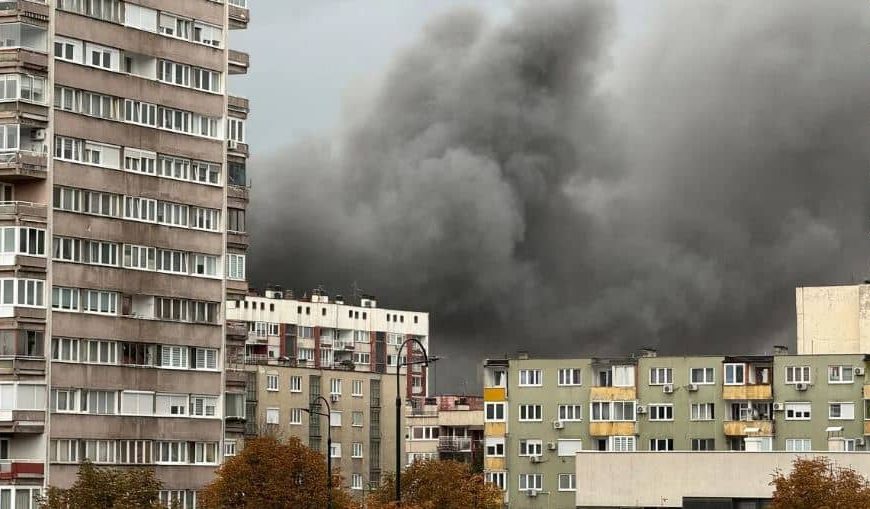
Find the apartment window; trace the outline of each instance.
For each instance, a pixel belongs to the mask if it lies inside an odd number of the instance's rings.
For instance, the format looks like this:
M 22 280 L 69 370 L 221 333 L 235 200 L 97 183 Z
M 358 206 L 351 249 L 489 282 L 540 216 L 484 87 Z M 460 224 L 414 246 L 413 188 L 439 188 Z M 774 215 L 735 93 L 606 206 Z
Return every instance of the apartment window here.
M 155 462 L 159 464 L 182 464 L 187 462 L 188 443 L 176 441 L 157 441 L 155 444 Z
M 54 54 L 55 58 L 72 62 L 76 62 L 81 59 L 82 46 L 81 42 L 56 37 L 54 45 Z
M 363 380 L 353 380 L 352 385 L 352 396 L 357 397 L 363 397 Z
M 88 57 L 86 64 L 95 67 L 117 71 L 120 67 L 120 56 L 118 50 L 99 46 L 87 43 L 86 45 Z
M 807 402 L 797 402 L 795 403 L 785 403 L 785 412 L 786 420 L 811 420 L 811 403 Z
M 244 281 L 246 277 L 245 264 L 246 266 L 246 256 L 242 254 L 227 253 L 227 275 L 228 279 Z
M 266 408 L 266 424 L 279 424 L 280 421 L 279 416 L 279 408 Z
M 168 298 L 155 298 L 155 317 L 159 319 L 181 321 L 186 321 L 189 319 L 188 310 L 188 306 L 189 302 L 182 299 Z
M 158 497 L 161 504 L 166 507 L 189 509 L 193 509 L 197 506 L 196 499 L 197 492 L 192 490 L 160 490 L 158 493 Z
M 610 438 L 610 450 L 616 452 L 632 452 L 636 450 L 636 437 L 632 436 L 614 436 Z
M 310 348 L 298 348 L 297 350 L 298 360 L 304 362 L 313 361 L 314 357 L 314 349 Z
M 220 182 L 221 165 L 217 163 L 212 163 L 200 161 L 191 161 L 191 180 L 195 182 L 211 184 L 219 184 Z
M 153 127 L 157 127 L 157 105 L 136 100 L 129 99 L 125 99 L 124 104 L 124 120 L 127 122 Z
M 714 419 L 714 403 L 692 403 L 691 406 L 691 420 L 697 421 L 712 420 Z
M 351 490 L 363 490 L 363 476 L 357 473 L 353 473 L 351 477 Z M 361 457 L 363 456 L 358 456 Z
M 805 452 L 812 451 L 811 439 L 800 438 L 798 439 L 786 439 L 786 451 Z
M 64 413 L 78 412 L 78 391 L 74 389 L 56 389 L 51 391 L 51 399 L 50 403 L 52 411 Z
M 342 427 L 342 411 L 330 411 L 330 427 Z
M 491 457 L 505 457 L 505 442 L 504 438 L 489 438 L 489 437 L 485 439 L 485 449 L 486 456 Z
M 217 362 L 218 350 L 210 348 L 193 348 L 193 369 L 200 370 L 213 370 L 217 369 Z
M 302 376 L 290 376 L 290 384 L 289 388 L 290 392 L 302 392 Z
M 227 134 L 228 140 L 231 140 L 243 143 L 245 142 L 245 121 L 242 119 L 232 118 L 228 118 L 228 130 Z
M 715 382 L 714 368 L 711 367 L 707 368 L 691 368 L 690 373 L 690 377 L 691 383 L 700 385 L 707 384 L 714 384 Z
M 495 403 L 485 402 L 485 420 L 491 422 L 501 422 L 505 421 L 505 403 Z
M 664 438 L 662 439 L 650 439 L 650 444 L 649 451 L 673 451 L 674 447 L 673 438 Z
M 558 419 L 562 421 L 582 421 L 582 405 L 578 404 L 560 404 L 558 407 Z
M 163 177 L 182 180 L 190 180 L 191 161 L 186 159 L 161 155 L 158 159 L 157 172 L 158 175 Z
M 148 440 L 120 440 L 118 444 L 118 462 L 122 464 L 143 464 L 147 465 L 152 463 L 152 443 Z
M 330 395 L 341 395 L 342 391 L 342 380 L 334 378 L 330 380 Z
M 227 210 L 227 230 L 235 232 L 246 232 L 245 217 L 245 210 L 241 209 L 229 208 Z M 326 309 L 324 307 L 323 312 L 325 313 Z
M 155 270 L 155 261 L 156 249 L 151 247 L 125 244 L 123 251 L 123 264 L 125 268 L 129 268 L 143 270 Z
M 5 305 L 9 305 L 33 307 L 44 307 L 44 286 L 45 282 L 41 280 L 19 279 L 0 279 L 0 304 Z
M 121 413 L 132 415 L 154 415 L 154 392 L 127 391 L 121 391 Z
M 196 442 L 194 445 L 194 464 L 213 464 L 217 463 L 217 456 L 218 444 L 214 442 Z
M 50 461 L 58 463 L 78 463 L 78 453 L 79 449 L 78 444 L 78 440 L 70 439 L 58 439 L 51 441 L 50 456 Z
M 290 411 L 289 424 L 294 425 L 302 425 L 302 414 L 303 412 L 301 408 L 291 408 Z
M 673 384 L 672 368 L 652 367 L 654 368 L 650 368 L 649 381 L 649 385 L 656 385 Z
M 531 405 L 527 404 L 525 405 L 519 405 L 519 421 L 542 421 L 542 405 Z
M 125 16 L 124 24 L 129 27 L 152 32 L 157 32 L 157 26 L 158 12 L 153 9 L 125 2 L 124 14 Z
M 558 477 L 558 491 L 576 491 L 575 474 L 561 473 Z
M 439 436 L 439 428 L 436 426 L 416 426 L 411 428 L 411 440 L 438 440 Z
M 169 226 L 188 227 L 189 211 L 189 207 L 186 205 L 162 201 L 157 204 L 156 222 Z
M 5 356 L 17 356 L 42 357 L 44 354 L 43 348 L 44 344 L 44 333 L 41 331 L 22 329 L 16 330 L 0 330 L 0 357 Z
M 59 9 L 103 20 L 117 23 L 121 23 L 121 9 L 119 0 L 57 0 L 57 7 Z
M 493 484 L 497 486 L 504 491 L 506 488 L 506 472 L 502 471 L 494 472 L 490 471 L 485 473 L 485 478 L 486 482 Z
M 366 366 L 370 364 L 370 354 L 362 352 L 355 352 L 353 355 L 354 364 L 358 365 L 362 365 Z
M 543 474 L 519 474 L 519 490 L 522 491 L 532 490 L 535 491 L 541 491 L 543 483 Z
M 245 418 L 246 414 L 245 398 L 245 394 L 239 393 L 225 393 L 225 417 L 230 418 Z
M 88 390 L 82 390 L 81 393 L 80 407 L 82 412 L 92 414 L 117 414 L 117 393 L 114 391 Z M 151 415 L 151 406 L 148 406 L 148 414 L 142 415 Z M 124 412 L 122 409 L 122 413 L 132 413 L 130 412 Z
M 691 447 L 693 451 L 710 451 L 715 450 L 715 442 L 713 438 L 696 438 L 691 440 Z
M 786 366 L 786 384 L 810 383 L 810 366 Z
M 193 88 L 200 90 L 217 93 L 221 93 L 221 73 L 205 69 L 197 68 L 192 68 L 193 82 Z
M 124 218 L 130 220 L 152 222 L 156 222 L 156 218 L 157 200 L 130 196 L 124 196 Z
M 557 442 L 557 455 L 561 457 L 574 457 L 578 451 L 582 450 L 582 440 L 578 439 L 559 439 Z
M 352 426 L 355 427 L 362 427 L 364 422 L 364 416 L 363 412 L 359 411 L 354 411 L 352 414 Z
M 581 368 L 560 368 L 558 371 L 558 385 L 563 386 L 578 386 L 582 384 Z
M 209 209 L 197 207 L 191 207 L 191 228 L 212 231 L 218 231 L 220 227 L 219 220 L 219 211 L 214 209 Z
M 216 256 L 200 254 L 192 254 L 193 263 L 191 269 L 191 274 L 195 275 L 210 276 L 218 276 L 218 260 Z
M 157 67 L 157 77 L 158 81 L 185 87 L 190 87 L 190 81 L 191 67 L 187 65 L 177 63 L 165 60 L 158 60 Z
M 635 401 L 593 401 L 591 404 L 591 421 L 635 421 Z
M 163 12 L 159 12 L 158 33 L 168 36 L 187 40 L 190 39 L 191 31 L 193 24 L 192 20 L 181 18 L 171 14 Z
M 836 420 L 854 420 L 855 416 L 854 407 L 854 402 L 838 402 L 834 403 L 829 403 L 829 419 Z
M 851 366 L 844 366 L 841 365 L 837 366 L 828 366 L 828 381 L 832 384 L 839 384 L 854 383 L 854 368 Z
M 0 230 L 0 253 L 15 254 L 22 254 L 34 256 L 45 256 L 45 230 L 33 228 L 13 227 L 2 227 Z
M 188 357 L 188 348 L 181 346 L 170 346 L 162 345 L 160 351 L 160 366 L 164 368 L 185 369 L 189 368 Z
M 333 458 L 341 458 L 342 456 L 341 443 L 332 443 L 330 452 L 330 456 Z
M 279 378 L 277 374 L 269 374 L 266 378 L 266 387 L 267 391 L 279 391 Z
M 117 343 L 113 341 L 97 340 L 82 340 L 81 361 L 86 363 L 99 364 L 110 364 L 112 365 L 117 363 Z
M 17 151 L 19 148 L 19 125 L 8 124 L 0 126 L 0 151 Z
M 94 463 L 101 464 L 99 463 L 106 464 L 115 463 L 115 442 L 111 440 L 84 440 L 85 445 L 84 458 L 89 460 Z
M 164 394 L 157 394 L 155 397 L 155 414 L 163 416 L 183 416 L 187 414 L 188 402 L 188 395 Z
M 745 364 L 731 363 L 727 363 L 724 365 L 725 381 L 725 385 L 745 385 Z
M 674 418 L 673 413 L 673 404 L 650 404 L 648 408 L 649 421 L 673 421 Z
M 542 377 L 540 369 L 523 369 L 519 371 L 519 386 L 542 386 Z
M 521 439 L 519 442 L 519 456 L 541 456 L 543 448 L 543 442 L 540 440 Z
M 231 457 L 236 455 L 237 444 L 236 440 L 224 440 L 224 457 Z
M 190 404 L 189 413 L 191 416 L 202 417 L 217 417 L 217 412 L 218 398 L 215 396 L 197 396 L 195 395 L 190 397 Z
M 353 442 L 352 447 L 352 458 L 363 458 L 363 444 L 360 442 Z

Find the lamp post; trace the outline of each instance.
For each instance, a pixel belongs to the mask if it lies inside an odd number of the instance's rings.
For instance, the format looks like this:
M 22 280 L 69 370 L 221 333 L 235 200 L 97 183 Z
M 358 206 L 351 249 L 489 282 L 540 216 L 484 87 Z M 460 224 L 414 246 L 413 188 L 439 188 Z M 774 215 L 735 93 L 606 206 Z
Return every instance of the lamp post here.
M 331 447 L 332 443 L 331 438 L 331 408 L 329 403 L 323 396 L 319 396 L 311 402 L 311 408 L 301 408 L 301 410 L 307 413 L 326 417 L 327 421 L 327 452 L 326 456 L 327 460 L 327 509 L 333 509 L 332 498 L 332 474 Z M 326 413 L 314 410 L 313 407 L 321 399 L 325 405 L 327 410 Z
M 395 449 L 396 463 L 395 496 L 397 507 L 401 504 L 401 416 L 402 405 L 400 383 L 401 366 L 409 366 L 417 364 L 422 364 L 428 368 L 430 359 L 424 345 L 417 339 L 412 337 L 407 339 L 399 346 L 396 361 L 396 397 L 395 401 L 396 417 L 395 431 L 396 433 L 396 451 Z M 416 343 L 422 351 L 424 358 L 420 361 L 409 362 L 407 358 L 404 363 L 400 361 L 402 351 L 407 343 Z M 438 359 L 432 358 L 433 361 Z

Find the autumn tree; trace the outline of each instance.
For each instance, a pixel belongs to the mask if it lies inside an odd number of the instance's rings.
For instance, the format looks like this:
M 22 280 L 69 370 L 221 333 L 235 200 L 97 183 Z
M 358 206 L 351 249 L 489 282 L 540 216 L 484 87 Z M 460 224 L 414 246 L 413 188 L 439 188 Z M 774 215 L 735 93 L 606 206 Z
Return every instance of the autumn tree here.
M 826 457 L 811 458 L 795 458 L 791 472 L 787 473 L 777 470 L 771 483 L 775 488 L 771 505 L 772 509 L 839 509 L 865 507 L 870 507 L 870 486 L 867 479 L 851 468 L 836 465 Z
M 446 461 L 432 460 L 419 460 L 414 462 L 403 471 L 401 477 L 402 509 L 500 509 L 503 505 L 503 494 L 498 487 L 490 483 L 486 483 L 482 474 L 474 474 L 468 464 L 450 460 Z M 395 477 L 388 477 L 383 484 L 368 497 L 368 509 L 395 509 Z
M 166 509 L 159 501 L 159 492 L 162 486 L 152 469 L 141 468 L 123 469 L 96 467 L 86 460 L 79 468 L 76 481 L 71 487 L 64 489 L 49 487 L 45 495 L 40 501 L 40 508 L 45 509 L 91 509 L 95 508 L 118 509 Z
M 327 485 L 326 462 L 322 454 L 305 446 L 296 436 L 280 442 L 276 437 L 264 436 L 246 440 L 241 452 L 227 461 L 217 470 L 215 480 L 198 495 L 199 507 L 206 509 L 323 509 L 327 507 Z M 341 476 L 333 474 L 333 508 L 338 509 L 350 509 L 355 506 L 349 494 L 341 485 Z

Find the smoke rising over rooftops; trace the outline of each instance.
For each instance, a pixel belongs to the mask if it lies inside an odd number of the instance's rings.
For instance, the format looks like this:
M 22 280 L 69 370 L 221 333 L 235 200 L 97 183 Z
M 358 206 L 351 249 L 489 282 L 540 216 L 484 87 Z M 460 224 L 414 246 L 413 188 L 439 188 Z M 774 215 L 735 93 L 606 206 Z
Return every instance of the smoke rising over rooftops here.
M 253 165 L 251 283 L 281 283 L 299 290 L 323 284 L 329 292 L 347 295 L 353 283 L 379 296 L 381 305 L 432 311 L 432 350 L 448 358 L 438 370 L 438 390 L 450 389 L 462 378 L 475 385 L 475 365 L 484 357 L 525 349 L 534 353 L 615 354 L 650 345 L 668 353 L 752 353 L 794 340 L 794 285 L 848 282 L 865 277 L 870 116 L 870 14 L 864 2 L 721 1 L 657 3 L 636 33 L 625 36 L 611 1 L 539 0 L 518 3 L 513 18 L 499 25 L 474 10 L 457 10 L 432 21 L 413 46 L 400 51 L 364 108 L 339 131 L 296 143 Z

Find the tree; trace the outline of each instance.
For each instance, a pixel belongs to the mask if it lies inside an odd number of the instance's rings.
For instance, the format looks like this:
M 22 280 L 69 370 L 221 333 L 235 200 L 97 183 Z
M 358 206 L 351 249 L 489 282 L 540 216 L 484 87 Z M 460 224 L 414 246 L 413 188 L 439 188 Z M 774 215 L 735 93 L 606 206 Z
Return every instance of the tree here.
M 500 509 L 503 505 L 503 494 L 498 487 L 490 483 L 486 483 L 482 474 L 473 474 L 468 464 L 450 460 L 445 461 L 431 460 L 419 460 L 414 462 L 403 471 L 401 479 L 402 509 Z M 371 493 L 368 499 L 368 509 L 395 509 L 395 477 L 388 477 L 378 489 Z
M 811 458 L 795 458 L 792 471 L 786 474 L 779 470 L 775 472 L 771 485 L 775 487 L 771 509 L 839 509 L 863 507 L 870 507 L 870 486 L 867 479 L 851 468 L 838 466 L 826 457 Z
M 39 506 L 44 509 L 90 509 L 94 508 L 121 509 L 166 509 L 159 501 L 159 491 L 162 485 L 152 469 L 140 468 L 126 469 L 98 468 L 86 460 L 79 468 L 76 482 L 68 489 L 49 487 Z
M 274 437 L 265 436 L 247 439 L 241 452 L 224 463 L 217 471 L 215 480 L 201 491 L 198 498 L 199 507 L 207 509 L 281 509 L 285 508 L 304 509 L 323 509 L 327 507 L 327 485 L 326 462 L 322 455 L 306 446 L 295 436 L 283 442 Z M 349 509 L 354 507 L 351 497 L 341 485 L 341 476 L 333 474 L 333 505 L 335 509 Z

